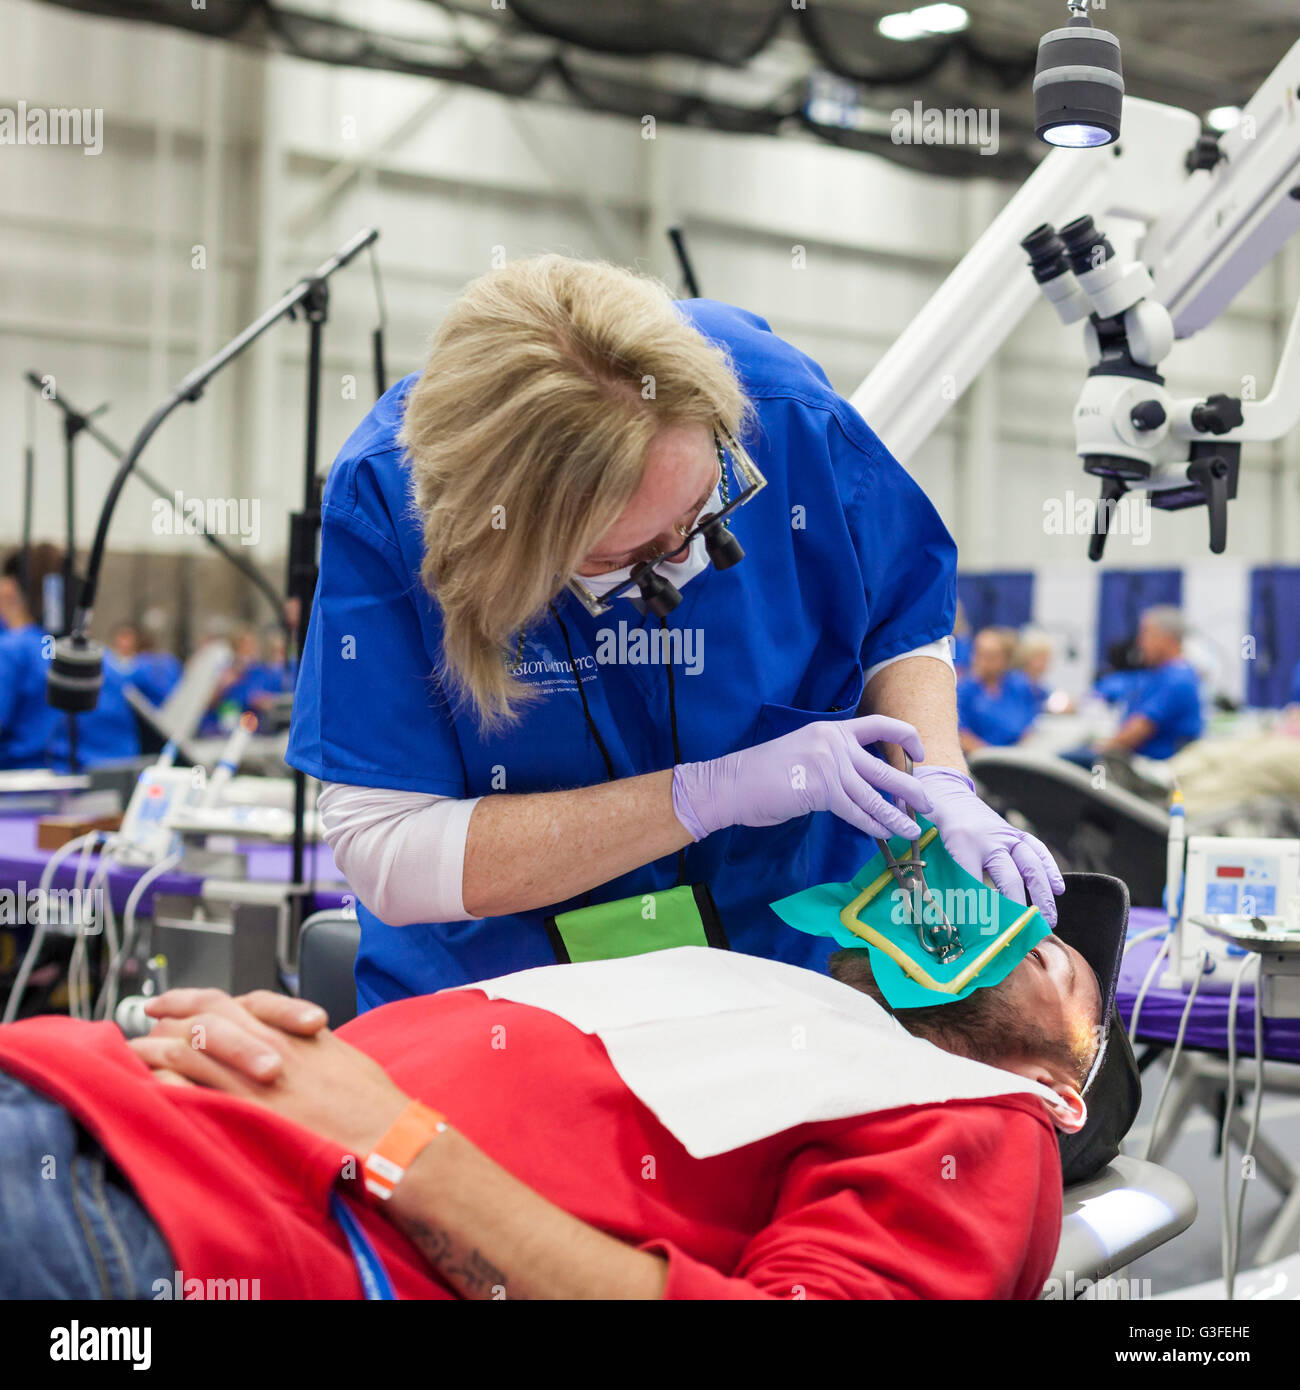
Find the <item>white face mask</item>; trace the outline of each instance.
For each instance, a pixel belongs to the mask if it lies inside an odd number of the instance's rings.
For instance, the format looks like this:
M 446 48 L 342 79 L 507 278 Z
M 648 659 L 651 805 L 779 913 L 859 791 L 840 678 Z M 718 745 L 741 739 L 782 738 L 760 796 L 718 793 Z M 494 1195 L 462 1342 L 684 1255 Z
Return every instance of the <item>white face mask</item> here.
M 659 564 L 656 571 L 679 590 L 708 566 L 709 560 L 703 535 L 697 535 L 685 553 L 676 560 Z M 600 598 L 631 578 L 632 565 L 617 570 L 594 576 L 578 576 L 579 580 L 593 595 Z M 718 511 L 722 505 L 719 493 L 716 489 L 714 494 L 701 510 L 693 525 L 698 525 L 699 519 L 708 513 Z M 626 597 L 643 612 L 644 606 L 637 591 L 634 587 L 621 597 Z

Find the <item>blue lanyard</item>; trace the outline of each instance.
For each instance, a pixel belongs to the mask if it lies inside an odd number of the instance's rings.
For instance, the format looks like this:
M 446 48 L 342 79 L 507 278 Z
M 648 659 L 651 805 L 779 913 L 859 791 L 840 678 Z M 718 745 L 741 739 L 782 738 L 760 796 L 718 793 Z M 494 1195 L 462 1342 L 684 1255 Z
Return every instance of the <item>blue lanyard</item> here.
M 330 1198 L 331 1211 L 339 1223 L 349 1244 L 367 1300 L 396 1300 L 397 1296 L 390 1279 L 371 1241 L 343 1199 L 335 1191 Z

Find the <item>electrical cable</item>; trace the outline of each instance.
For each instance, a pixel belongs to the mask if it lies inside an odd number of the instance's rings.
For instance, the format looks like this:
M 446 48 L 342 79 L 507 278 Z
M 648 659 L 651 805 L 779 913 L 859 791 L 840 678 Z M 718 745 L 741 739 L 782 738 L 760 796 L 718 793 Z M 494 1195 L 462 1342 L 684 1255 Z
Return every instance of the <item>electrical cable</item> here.
M 1123 948 L 1121 960 L 1126 957 L 1130 948 L 1145 941 L 1167 934 L 1168 928 L 1163 925 L 1146 929 L 1141 932 L 1127 938 Z
M 1227 1027 L 1228 1081 L 1220 1140 L 1222 1158 L 1221 1229 L 1221 1267 L 1227 1300 L 1233 1301 L 1238 1252 L 1230 1221 L 1230 1134 L 1236 1100 L 1236 1071 L 1237 1055 L 1236 1034 L 1237 1012 L 1240 987 L 1245 974 L 1252 964 L 1258 965 L 1262 958 L 1257 954 L 1250 954 L 1242 961 L 1233 978 L 1229 999 Z
M 180 851 L 175 851 L 152 866 L 136 881 L 127 900 L 124 910 L 122 942 L 116 957 L 111 963 L 97 1012 L 100 1017 L 112 1019 L 117 1006 L 121 972 L 135 945 L 138 905 L 146 890 L 158 878 L 180 863 L 183 856 Z
M 1197 974 L 1190 987 L 1188 999 L 1183 1011 L 1173 1047 L 1167 1064 L 1165 1076 L 1160 1089 L 1148 1133 L 1147 1143 L 1143 1155 L 1144 1161 L 1151 1161 L 1157 1138 L 1159 1121 L 1173 1078 L 1194 1003 L 1210 957 L 1208 950 L 1202 949 L 1197 965 Z
M 92 846 L 87 845 L 82 848 L 74 881 L 72 912 L 74 943 L 68 969 L 68 1002 L 69 1016 L 76 1018 L 89 1017 L 88 1013 L 83 1015 L 82 990 L 89 992 L 89 968 L 86 924 L 79 921 L 81 906 L 89 897 L 85 885 L 85 876 Z M 91 879 L 90 895 L 93 895 L 95 881 L 107 870 L 107 861 L 102 858 Z M 110 837 L 106 837 L 106 846 Z
M 14 1021 L 22 998 L 48 932 L 48 913 L 45 909 L 50 885 L 59 866 L 87 841 L 97 841 L 104 831 L 94 830 L 70 840 L 52 854 L 43 871 L 39 885 L 41 909 L 40 920 L 35 926 L 32 938 L 16 976 L 0 1021 L 6 1024 Z
M 115 834 L 109 836 L 101 851 L 100 861 L 84 893 L 78 889 L 78 902 L 96 903 L 96 892 L 102 892 L 102 913 L 96 913 L 94 919 L 105 938 L 105 964 L 112 959 L 117 950 L 116 916 L 113 909 L 111 889 L 105 886 L 112 868 L 117 864 L 116 852 L 122 837 Z M 93 1018 L 91 983 L 89 973 L 89 949 L 88 944 L 78 957 L 83 969 L 76 988 L 84 991 L 77 1000 L 77 1008 L 73 1016 L 89 1019 Z M 91 922 L 82 922 L 78 945 L 90 934 Z M 70 1013 L 73 1013 L 70 993 Z M 79 955 L 74 946 L 74 957 Z
M 1254 1021 L 1254 1043 L 1256 1067 L 1255 1095 L 1247 1142 L 1242 1156 L 1243 1172 L 1239 1187 L 1235 1224 L 1233 1252 L 1235 1261 L 1240 1259 L 1241 1241 L 1247 1183 L 1246 1170 L 1248 1162 L 1252 1160 L 1260 1122 L 1264 1087 L 1264 1065 L 1262 991 L 1262 979 L 1256 983 Z
M 1129 1031 L 1130 1042 L 1136 1042 L 1138 1024 L 1141 1008 L 1152 981 L 1163 960 L 1168 953 L 1172 938 L 1166 935 L 1152 961 L 1136 997 L 1130 1018 Z

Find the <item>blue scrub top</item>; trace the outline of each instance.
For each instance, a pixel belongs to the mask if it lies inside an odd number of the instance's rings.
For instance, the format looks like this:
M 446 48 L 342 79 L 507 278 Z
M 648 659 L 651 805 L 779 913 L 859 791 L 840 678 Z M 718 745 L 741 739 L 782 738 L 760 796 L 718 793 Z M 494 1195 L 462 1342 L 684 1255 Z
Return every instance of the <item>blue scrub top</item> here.
M 46 702 L 48 654 L 45 648 L 48 636 L 39 625 L 33 624 L 9 630 L 0 635 L 0 769 L 37 768 L 46 766 L 56 713 Z
M 252 709 L 257 712 L 253 702 L 259 696 L 285 694 L 294 688 L 294 673 L 292 664 L 273 665 L 262 663 L 251 663 L 243 672 L 223 693 L 216 708 L 207 712 L 201 722 L 200 733 L 216 736 L 231 733 L 245 710 Z
M 1297 663 L 1292 675 L 1289 699 L 1291 703 L 1300 703 L 1300 663 Z
M 682 759 L 707 760 L 780 736 L 812 720 L 853 717 L 864 691 L 864 667 L 948 636 L 954 621 L 956 547 L 929 500 L 811 360 L 774 335 L 763 319 L 717 302 L 696 299 L 677 307 L 707 338 L 724 346 L 757 413 L 757 427 L 744 442 L 769 485 L 734 515 L 732 529 L 747 553 L 741 564 L 721 573 L 710 567 L 689 582 L 667 624 L 696 635 L 699 672 L 673 669 Z M 322 512 L 321 571 L 300 670 L 287 761 L 321 780 L 457 797 L 539 792 L 603 783 L 607 771 L 586 723 L 560 626 L 549 612 L 526 632 L 520 675 L 544 693 L 504 735 L 483 736 L 471 711 L 452 707 L 435 675 L 441 649 L 440 612 L 419 581 L 424 540 L 411 500 L 409 462 L 396 440 L 410 376 L 383 396 L 345 445 L 328 478 Z M 709 884 L 734 949 L 821 969 L 835 943 L 785 928 L 767 904 L 819 881 L 848 879 L 875 850 L 869 839 L 831 814 L 822 812 L 769 828 L 727 828 L 686 849 L 686 881 Z M 539 910 L 480 920 L 388 927 L 359 904 L 362 937 L 357 966 L 359 1008 L 555 961 L 542 922 L 551 913 L 668 888 L 676 882 L 676 855 L 641 867 L 580 897 Z M 590 707 L 620 779 L 673 766 L 666 669 L 658 665 L 605 663 L 597 653 L 633 652 L 638 635 L 659 625 L 624 598 L 596 619 L 566 589 L 555 600 Z
M 1039 704 L 1034 695 L 1034 687 L 1022 673 L 1013 671 L 1006 674 L 996 690 L 991 692 L 975 678 L 969 677 L 957 682 L 958 726 L 992 746 L 1007 746 L 1016 744 L 1037 716 Z
M 1051 692 L 1048 688 L 1029 678 L 1023 671 L 1015 670 L 1008 673 L 1007 679 L 1017 688 L 1023 691 L 1026 697 L 1032 705 L 1035 714 L 1041 711 Z
M 1185 660 L 1177 659 L 1155 668 L 1135 673 L 1135 678 L 1125 689 L 1122 699 L 1122 717 L 1125 721 L 1134 714 L 1143 715 L 1155 724 L 1155 733 L 1134 752 L 1153 759 L 1169 758 L 1188 742 L 1200 737 L 1204 727 L 1198 679 L 1193 668 Z
M 284 694 L 292 690 L 294 682 L 294 671 L 291 663 L 274 664 L 258 663 L 251 668 L 244 678 L 241 688 L 246 701 L 250 702 L 259 696 Z
M 1097 680 L 1094 687 L 1097 694 L 1110 705 L 1121 703 L 1145 672 L 1130 669 L 1108 672 Z
M 128 674 L 129 681 L 155 706 L 162 706 L 182 676 L 182 666 L 178 658 L 169 652 L 159 651 L 140 652 L 132 661 Z

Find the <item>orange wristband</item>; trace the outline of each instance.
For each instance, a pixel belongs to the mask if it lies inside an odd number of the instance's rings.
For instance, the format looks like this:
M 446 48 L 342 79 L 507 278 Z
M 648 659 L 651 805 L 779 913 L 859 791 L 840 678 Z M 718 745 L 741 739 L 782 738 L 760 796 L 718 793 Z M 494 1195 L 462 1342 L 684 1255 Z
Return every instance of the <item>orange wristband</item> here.
M 365 1158 L 362 1166 L 365 1190 L 373 1196 L 384 1201 L 389 1199 L 405 1172 L 417 1156 L 437 1135 L 448 1128 L 445 1115 L 416 1101 L 411 1101 L 376 1146 Z

